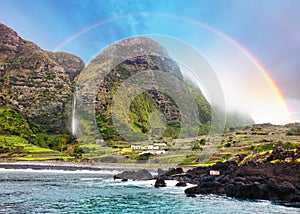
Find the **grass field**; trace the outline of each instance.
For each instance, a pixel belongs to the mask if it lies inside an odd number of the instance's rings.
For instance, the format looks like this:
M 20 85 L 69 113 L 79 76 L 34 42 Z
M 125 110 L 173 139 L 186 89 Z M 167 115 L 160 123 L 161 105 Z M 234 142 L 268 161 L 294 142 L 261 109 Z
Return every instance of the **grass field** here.
M 65 161 L 70 160 L 74 160 L 74 157 L 73 157 L 61 152 L 47 148 L 44 148 L 31 144 L 25 139 L 21 137 L 17 136 L 6 136 L 0 135 L 0 140 L 1 158 L 8 158 L 13 160 L 32 161 L 56 160 L 63 160 Z

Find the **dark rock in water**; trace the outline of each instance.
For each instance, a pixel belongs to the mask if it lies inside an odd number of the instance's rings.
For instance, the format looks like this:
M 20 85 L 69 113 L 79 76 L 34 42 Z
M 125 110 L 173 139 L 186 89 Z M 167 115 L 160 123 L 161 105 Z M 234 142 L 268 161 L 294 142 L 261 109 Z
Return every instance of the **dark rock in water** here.
M 190 197 L 195 198 L 197 196 L 194 194 L 187 194 L 186 197 Z
M 186 195 L 192 195 L 199 194 L 198 191 L 199 193 L 198 188 L 198 186 L 194 186 L 196 187 L 191 187 L 184 190 L 186 191 L 184 191 Z
M 181 182 L 178 182 L 175 186 L 179 187 L 183 187 L 187 186 L 186 182 L 185 182 L 179 181 Z
M 129 179 L 123 179 L 120 181 L 125 182 L 129 181 L 127 180 Z
M 158 178 L 155 183 L 154 187 L 157 188 L 162 187 L 166 187 L 166 184 L 164 179 L 162 178 Z
M 148 180 L 153 178 L 152 174 L 147 170 L 145 169 L 141 169 L 143 170 L 131 171 L 125 171 L 119 174 L 115 175 L 114 174 L 114 179 L 125 179 L 130 180 L 128 179 L 135 180 Z

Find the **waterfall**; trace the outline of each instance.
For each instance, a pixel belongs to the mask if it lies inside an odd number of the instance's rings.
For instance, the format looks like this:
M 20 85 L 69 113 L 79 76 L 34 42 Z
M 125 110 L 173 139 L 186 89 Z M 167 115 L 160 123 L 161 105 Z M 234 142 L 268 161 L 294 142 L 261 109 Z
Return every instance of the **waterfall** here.
M 76 114 L 75 116 L 76 112 L 76 92 L 77 88 L 76 87 L 74 94 L 73 93 L 73 98 L 72 113 L 72 128 L 71 126 L 72 130 L 72 134 L 75 135 L 76 133 L 77 124 L 76 119 Z

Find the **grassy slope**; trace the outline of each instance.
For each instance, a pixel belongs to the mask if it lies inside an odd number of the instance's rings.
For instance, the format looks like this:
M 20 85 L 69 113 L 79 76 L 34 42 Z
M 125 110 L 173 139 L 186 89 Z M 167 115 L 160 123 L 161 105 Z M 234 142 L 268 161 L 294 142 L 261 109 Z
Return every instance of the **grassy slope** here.
M 168 145 L 161 149 L 167 152 L 160 155 L 148 156 L 144 163 L 155 165 L 156 164 L 198 166 L 208 166 L 220 161 L 224 161 L 233 160 L 241 164 L 247 163 L 252 161 L 257 162 L 288 162 L 293 161 L 300 162 L 299 155 L 295 157 L 287 156 L 282 158 L 278 157 L 268 160 L 267 159 L 271 156 L 273 152 L 281 148 L 287 153 L 291 153 L 295 154 L 300 148 L 300 135 L 295 135 L 299 132 L 297 132 L 296 124 L 292 126 L 274 126 L 256 125 L 240 128 L 228 129 L 223 135 L 217 136 L 209 136 L 203 135 L 196 141 L 189 139 L 175 139 L 162 140 L 156 143 L 165 143 Z M 103 162 L 134 163 L 138 163 L 140 159 L 145 157 L 140 154 L 142 151 L 130 149 L 130 143 L 120 142 L 111 142 L 106 148 L 100 145 L 92 144 L 83 145 L 82 147 L 92 160 Z M 141 145 L 148 145 L 154 142 L 140 142 Z M 211 153 L 207 152 L 212 149 Z
M 4 108 L 0 108 L 0 158 L 7 158 L 17 160 L 61 160 L 74 159 L 74 155 L 78 155 L 76 153 L 80 153 L 79 147 L 73 139 L 71 139 L 69 135 L 50 135 L 44 132 L 39 125 L 33 123 L 28 121 L 25 116 L 16 110 L 11 108 L 6 107 Z
M 240 164 L 244 164 L 251 161 L 258 162 L 263 162 L 267 161 L 272 163 L 279 162 L 288 162 L 293 161 L 300 162 L 299 154 L 300 146 L 300 136 L 296 130 L 299 130 L 300 124 L 292 124 L 284 126 L 278 126 L 267 124 L 263 124 L 261 125 L 256 125 L 228 130 L 224 135 L 219 137 L 220 143 L 210 158 L 206 162 L 198 163 L 198 156 L 188 157 L 183 161 L 183 165 L 210 165 L 220 161 L 234 160 Z M 286 153 L 295 154 L 299 153 L 293 159 L 291 154 L 284 157 L 276 156 L 272 159 L 268 159 L 274 152 L 281 149 Z
M 222 136 L 204 136 L 196 142 L 184 140 L 184 139 L 168 142 L 166 147 L 167 153 L 163 155 L 159 155 L 146 157 L 148 159 L 145 163 L 157 164 L 162 163 L 172 165 L 177 164 L 191 166 L 208 166 L 220 161 L 236 160 L 240 165 L 250 161 L 261 162 L 265 162 L 275 149 L 281 148 L 289 152 L 294 152 L 300 148 L 300 137 L 295 126 L 274 126 L 264 127 L 257 125 L 229 130 Z M 31 143 L 25 138 L 20 136 L 4 134 L 0 134 L 0 158 L 10 158 L 16 160 L 74 160 L 74 156 L 69 156 L 63 147 L 64 152 L 49 148 L 49 146 L 43 147 Z M 137 163 L 142 157 L 138 155 L 139 151 L 133 151 L 129 148 L 130 144 L 126 144 L 122 142 L 118 142 L 107 147 L 95 144 L 88 144 L 80 146 L 90 157 L 96 161 L 104 162 Z M 203 161 L 199 162 L 199 158 L 205 154 L 206 149 L 213 145 L 217 147 L 211 156 Z M 276 157 L 269 162 L 286 162 L 293 161 L 300 162 L 299 156 L 293 159 L 289 157 L 282 159 Z M 222 142 L 218 144 L 214 143 Z
M 6 136 L 4 135 L 0 135 L 0 157 L 3 158 L 9 158 L 15 160 L 64 160 L 73 159 L 75 158 L 64 153 L 59 152 L 52 149 L 39 147 L 30 143 L 25 139 L 19 136 L 11 135 Z

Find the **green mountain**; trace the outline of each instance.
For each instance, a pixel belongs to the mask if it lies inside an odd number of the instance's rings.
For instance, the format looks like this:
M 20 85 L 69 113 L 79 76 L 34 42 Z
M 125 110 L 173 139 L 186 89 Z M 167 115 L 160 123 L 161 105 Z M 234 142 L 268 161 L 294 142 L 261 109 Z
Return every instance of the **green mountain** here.
M 209 132 L 211 117 L 211 107 L 199 89 L 192 84 L 184 80 L 178 64 L 170 58 L 165 48 L 153 40 L 143 37 L 137 37 L 123 40 L 107 48 L 92 60 L 88 67 L 84 68 L 84 62 L 78 57 L 71 54 L 61 52 L 57 53 L 43 50 L 32 42 L 23 39 L 12 29 L 0 23 L 0 157 L 17 158 L 24 160 L 38 160 L 67 159 L 76 157 L 81 158 L 83 152 L 78 142 L 70 132 L 72 101 L 75 93 L 77 100 L 76 115 L 81 124 L 76 131 L 76 136 L 89 136 L 96 132 L 100 132 L 103 138 L 108 142 L 124 141 L 123 136 L 116 127 L 120 116 L 128 122 L 119 124 L 134 131 L 128 133 L 136 140 L 145 140 L 144 136 L 150 133 L 153 138 L 171 139 L 197 132 L 198 136 Z M 138 80 L 137 85 L 143 91 L 130 99 L 126 98 L 126 91 L 132 92 L 131 88 L 122 88 L 129 80 L 143 74 L 147 77 Z M 182 112 L 194 104 L 199 121 L 186 126 L 182 125 L 189 117 Z M 238 122 L 249 122 L 241 116 L 232 116 L 229 122 L 235 126 L 240 126 Z M 120 106 L 114 111 L 110 111 L 115 107 L 111 104 L 124 100 L 129 103 L 127 110 L 124 106 Z M 157 71 L 161 72 L 160 76 L 155 76 Z M 192 96 L 190 100 L 187 96 L 187 92 Z M 168 86 L 164 91 L 162 85 Z M 186 93 L 183 88 L 187 89 Z
M 17 109 L 31 121 L 41 125 L 45 129 L 49 132 L 54 133 L 60 133 L 67 125 L 68 117 L 67 106 L 71 99 L 72 95 L 74 79 L 84 67 L 84 63 L 79 57 L 66 53 L 56 53 L 43 50 L 32 42 L 23 39 L 14 31 L 8 27 L 0 23 L 0 107 L 9 107 Z
M 162 136 L 164 138 L 176 138 L 179 134 L 183 118 L 178 105 L 170 94 L 166 93 L 172 89 L 176 90 L 176 85 L 167 80 L 161 84 L 169 85 L 169 89 L 159 90 L 162 88 L 154 73 L 157 71 L 164 73 L 175 79 L 179 80 L 187 87 L 190 94 L 194 98 L 199 115 L 199 123 L 189 129 L 198 129 L 200 126 L 200 133 L 207 133 L 209 129 L 209 124 L 211 112 L 210 106 L 202 94 L 200 90 L 184 81 L 179 67 L 175 61 L 169 58 L 168 54 L 165 48 L 158 43 L 148 38 L 142 37 L 136 37 L 123 40 L 114 44 L 107 48 L 92 60 L 88 67 L 80 73 L 78 85 L 82 92 L 78 102 L 89 103 L 94 102 L 87 97 L 94 92 L 96 107 L 95 112 L 97 125 L 102 136 L 105 140 L 123 140 L 119 134 L 112 117 L 112 104 L 117 92 L 122 95 L 122 99 L 126 99 L 126 92 L 117 90 L 131 78 L 137 78 L 138 74 L 143 75 L 148 75 L 148 79 L 140 79 L 136 80 L 138 85 L 143 89 L 143 92 L 137 95 L 130 103 L 129 113 L 127 113 L 125 108 L 114 114 L 118 117 L 117 113 L 122 116 L 123 120 L 130 121 L 126 124 L 121 124 L 128 127 L 133 127 L 134 131 L 132 137 L 136 140 L 141 140 L 134 133 L 145 133 L 151 132 L 155 135 L 155 126 L 159 129 L 164 124 L 152 124 L 151 128 L 151 118 L 158 114 L 165 118 L 166 126 Z M 182 102 L 180 107 L 184 108 L 191 104 L 187 99 Z M 183 91 L 177 89 L 176 96 L 181 97 L 185 96 Z M 89 133 L 89 126 L 87 123 L 86 126 L 82 127 L 83 131 Z M 91 85 L 96 85 L 95 89 L 91 90 Z M 127 87 L 126 90 L 134 90 Z M 191 130 L 184 130 L 187 132 Z M 149 79 L 153 78 L 153 81 Z
M 75 155 L 80 153 L 79 145 L 74 139 L 67 128 L 70 120 L 69 115 L 69 105 L 73 94 L 73 90 L 76 77 L 84 67 L 84 63 L 79 57 L 66 53 L 56 53 L 43 50 L 32 42 L 23 39 L 12 29 L 0 23 L 0 157 L 9 158 L 20 158 L 23 160 L 46 160 L 69 159 L 68 154 Z

